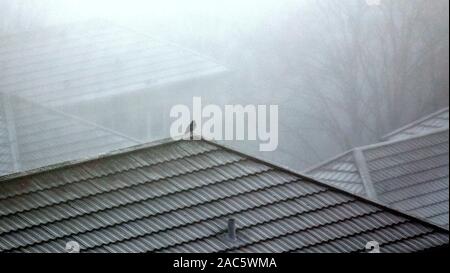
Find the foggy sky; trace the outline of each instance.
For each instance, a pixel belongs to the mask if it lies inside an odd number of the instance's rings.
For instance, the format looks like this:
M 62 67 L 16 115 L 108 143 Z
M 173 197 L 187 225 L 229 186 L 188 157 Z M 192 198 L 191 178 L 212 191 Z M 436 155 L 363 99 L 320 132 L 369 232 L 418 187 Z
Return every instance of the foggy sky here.
M 280 104 L 280 130 L 279 149 L 274 153 L 257 153 L 257 143 L 229 143 L 245 151 L 299 170 L 351 148 L 375 142 L 383 135 L 418 118 L 448 105 L 448 45 L 448 0 L 381 0 L 379 5 L 369 5 L 363 0 L 325 0 L 295 1 L 291 0 L 227 1 L 138 1 L 0 0 L 0 35 L 10 35 L 54 25 L 69 24 L 91 19 L 106 19 L 142 33 L 167 40 L 212 58 L 229 69 L 231 75 L 214 90 L 202 91 L 206 101 L 221 105 L 229 103 Z M 168 135 L 167 124 L 159 130 L 134 136 L 148 142 Z M 68 109 L 71 113 L 96 123 L 95 116 L 90 109 Z M 156 98 L 170 101 L 170 94 L 156 94 Z M 187 103 L 193 94 L 187 93 L 180 100 Z M 131 102 L 124 109 L 134 108 Z M 132 132 L 124 127 L 121 133 Z M 130 124 L 137 121 L 121 121 Z

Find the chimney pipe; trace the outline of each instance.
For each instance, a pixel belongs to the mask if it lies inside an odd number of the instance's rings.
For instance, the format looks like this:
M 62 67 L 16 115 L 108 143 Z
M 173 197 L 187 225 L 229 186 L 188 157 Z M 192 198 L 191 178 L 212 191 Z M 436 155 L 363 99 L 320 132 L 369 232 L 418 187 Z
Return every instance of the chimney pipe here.
M 235 241 L 237 240 L 236 231 L 236 223 L 235 219 L 232 218 L 228 220 L 228 239 L 231 241 Z

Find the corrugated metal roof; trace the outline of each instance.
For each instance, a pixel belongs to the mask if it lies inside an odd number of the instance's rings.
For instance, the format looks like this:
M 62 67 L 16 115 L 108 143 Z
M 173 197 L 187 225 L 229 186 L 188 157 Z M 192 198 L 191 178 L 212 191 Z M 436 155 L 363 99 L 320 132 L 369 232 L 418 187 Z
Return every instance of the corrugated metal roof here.
M 8 130 L 5 126 L 0 126 L 0 134 L 2 141 L 0 148 L 2 155 L 9 164 L 3 174 L 20 171 L 28 170 L 79 158 L 85 158 L 118 149 L 135 145 L 139 143 L 138 141 L 110 130 L 58 111 L 56 111 L 17 97 L 9 96 L 8 102 L 9 106 L 9 129 L 14 129 L 14 134 L 10 136 Z M 10 154 L 13 145 L 15 145 L 17 155 L 14 159 Z M 0 125 L 2 125 L 1 121 L 6 121 L 6 116 L 1 116 L 5 118 L 0 118 Z M 3 103 L 4 96 L 0 96 L 0 103 Z M 16 163 L 14 168 L 12 163 Z
M 367 241 L 378 240 L 384 252 L 403 252 L 416 251 L 448 244 L 448 231 L 415 218 L 324 184 L 207 141 L 181 141 L 165 142 L 132 148 L 96 159 L 63 165 L 6 179 L 0 182 L 0 250 L 6 252 L 63 252 L 66 243 L 73 240 L 80 244 L 82 252 L 297 252 L 364 252 Z M 236 219 L 238 230 L 238 241 L 231 243 L 223 239 L 230 218 Z
M 0 92 L 12 94 L 26 98 L 32 98 L 36 102 L 52 106 L 106 96 L 147 89 L 159 85 L 187 80 L 223 72 L 225 68 L 205 57 L 186 49 L 136 33 L 130 30 L 104 23 L 94 22 L 51 28 L 40 31 L 4 38 L 0 43 Z
M 363 147 L 348 153 L 353 155 L 360 150 L 363 156 L 360 160 L 367 169 L 358 168 L 359 177 L 368 176 L 358 181 L 363 193 L 370 196 L 367 190 L 367 185 L 373 187 L 374 193 L 372 197 L 389 206 L 429 220 L 447 227 L 449 223 L 449 132 L 447 128 L 423 135 Z M 327 183 L 331 182 L 335 185 L 355 193 L 361 193 L 360 188 L 357 192 L 347 186 L 354 181 L 344 176 L 340 176 L 339 173 L 333 173 L 326 179 L 322 179 L 324 175 L 330 174 L 330 166 L 341 164 L 341 160 L 337 159 L 317 166 L 307 171 L 308 174 Z M 349 163 L 358 166 L 360 162 L 353 157 L 353 162 Z
M 382 138 L 383 141 L 388 141 L 404 139 L 422 134 L 430 133 L 435 130 L 445 128 L 449 128 L 449 108 L 447 107 L 429 115 L 412 123 L 405 126 L 387 135 Z

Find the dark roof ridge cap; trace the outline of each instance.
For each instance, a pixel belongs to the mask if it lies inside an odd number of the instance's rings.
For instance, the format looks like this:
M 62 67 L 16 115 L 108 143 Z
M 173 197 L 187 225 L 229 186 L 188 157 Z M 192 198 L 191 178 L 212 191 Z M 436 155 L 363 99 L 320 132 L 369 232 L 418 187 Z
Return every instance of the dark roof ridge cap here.
M 441 109 L 426 116 L 414 121 L 395 130 L 381 137 L 381 141 L 385 141 L 389 138 L 405 130 L 413 127 L 429 119 L 439 115 L 445 112 L 447 112 L 449 111 L 449 107 L 446 107 Z

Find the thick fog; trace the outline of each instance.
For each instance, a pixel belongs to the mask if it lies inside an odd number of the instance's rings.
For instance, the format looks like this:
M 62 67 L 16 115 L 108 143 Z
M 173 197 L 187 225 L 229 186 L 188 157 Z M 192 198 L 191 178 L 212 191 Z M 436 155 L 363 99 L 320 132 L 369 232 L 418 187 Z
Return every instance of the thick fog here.
M 87 21 L 122 26 L 143 35 L 160 39 L 197 53 L 226 68 L 225 73 L 204 80 L 175 85 L 169 89 L 157 88 L 143 92 L 129 93 L 120 99 L 105 97 L 82 103 L 75 103 L 68 106 L 52 106 L 55 110 L 117 132 L 138 142 L 147 142 L 168 137 L 171 120 L 169 114 L 170 106 L 180 103 L 192 105 L 192 95 L 201 96 L 205 104 L 275 104 L 279 106 L 279 146 L 275 152 L 259 152 L 257 141 L 237 141 L 225 143 L 251 154 L 301 171 L 310 166 L 354 147 L 377 142 L 384 135 L 421 117 L 447 106 L 449 97 L 449 2 L 445 0 L 253 0 L 246 1 L 230 0 L 219 1 L 207 0 L 179 1 L 31 0 L 0 0 L 0 44 L 17 35 L 24 35 L 56 26 L 73 26 Z M 30 101 L 40 103 L 39 98 L 29 97 Z M 5 87 L 0 87 L 0 93 L 8 93 Z M 0 70 L 3 63 L 0 56 Z

